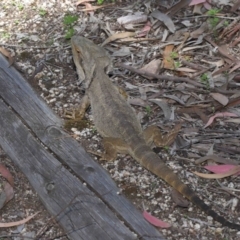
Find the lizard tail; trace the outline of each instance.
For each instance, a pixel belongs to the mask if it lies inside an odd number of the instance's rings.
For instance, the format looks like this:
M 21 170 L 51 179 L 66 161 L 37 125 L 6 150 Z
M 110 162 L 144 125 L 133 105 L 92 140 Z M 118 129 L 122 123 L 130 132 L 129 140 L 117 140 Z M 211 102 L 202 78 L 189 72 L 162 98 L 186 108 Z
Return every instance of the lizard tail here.
M 149 147 L 145 145 L 146 146 L 142 146 L 136 149 L 132 155 L 140 164 L 153 173 L 159 177 L 164 180 L 175 189 L 197 206 L 208 215 L 212 217 L 216 221 L 217 221 L 223 225 L 228 227 L 234 229 L 240 230 L 240 225 L 230 222 L 223 217 L 221 216 L 211 209 L 211 207 L 204 203 L 204 201 L 199 198 L 193 190 L 189 188 L 186 184 L 182 183 L 180 179 L 178 177 L 171 169 L 167 167 L 164 163 Z

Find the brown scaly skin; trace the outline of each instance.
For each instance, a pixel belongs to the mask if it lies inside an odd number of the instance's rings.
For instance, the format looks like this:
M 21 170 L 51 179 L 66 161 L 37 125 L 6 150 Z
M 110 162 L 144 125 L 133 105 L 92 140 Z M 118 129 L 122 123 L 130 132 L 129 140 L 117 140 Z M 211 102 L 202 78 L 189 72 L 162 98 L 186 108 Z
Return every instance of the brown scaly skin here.
M 71 40 L 73 56 L 74 60 L 80 80 L 85 84 L 86 89 L 86 93 L 89 99 L 93 115 L 94 123 L 98 131 L 103 137 L 120 139 L 121 146 L 115 146 L 118 150 L 122 148 L 144 167 L 164 180 L 188 199 L 195 204 L 208 215 L 213 217 L 213 219 L 230 228 L 236 229 L 240 230 L 240 225 L 232 223 L 220 216 L 201 200 L 188 186 L 181 182 L 175 173 L 165 165 L 163 161 L 152 150 L 146 143 L 143 136 L 143 132 L 140 124 L 132 108 L 119 93 L 118 89 L 113 84 L 105 72 L 111 65 L 111 61 L 104 49 L 96 45 L 91 41 L 85 38 L 74 36 Z

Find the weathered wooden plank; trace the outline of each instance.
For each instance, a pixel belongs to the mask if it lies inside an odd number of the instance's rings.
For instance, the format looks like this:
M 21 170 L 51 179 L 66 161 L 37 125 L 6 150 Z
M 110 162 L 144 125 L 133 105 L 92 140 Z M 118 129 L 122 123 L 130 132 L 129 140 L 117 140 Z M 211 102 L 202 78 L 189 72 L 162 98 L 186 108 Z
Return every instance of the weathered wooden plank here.
M 58 156 L 61 161 L 68 165 L 81 180 L 86 182 L 110 208 L 114 209 L 116 212 L 125 222 L 131 229 L 144 239 L 163 239 L 159 231 L 145 221 L 140 212 L 135 208 L 133 204 L 124 197 L 116 193 L 120 191 L 115 184 L 103 168 L 96 163 L 74 139 L 70 138 L 68 134 L 63 131 L 62 127 L 62 121 L 50 110 L 46 104 L 42 102 L 40 98 L 37 98 L 35 93 L 29 85 L 15 69 L 11 68 L 7 68 L 8 64 L 4 58 L 0 56 L 0 76 L 5 76 L 0 78 L 0 94 L 4 100 L 6 102 L 23 118 L 28 126 L 45 145 Z
M 90 239 L 112 239 L 136 239 L 131 231 L 121 223 L 121 222 L 115 215 L 100 199 L 69 172 L 62 165 L 51 153 L 46 150 L 44 146 L 35 139 L 29 131 L 11 110 L 0 100 L 0 143 L 4 150 L 17 165 L 20 169 L 28 178 L 31 184 L 39 195 L 42 201 L 51 214 L 55 216 L 61 212 L 57 219 L 65 230 L 70 239 Z

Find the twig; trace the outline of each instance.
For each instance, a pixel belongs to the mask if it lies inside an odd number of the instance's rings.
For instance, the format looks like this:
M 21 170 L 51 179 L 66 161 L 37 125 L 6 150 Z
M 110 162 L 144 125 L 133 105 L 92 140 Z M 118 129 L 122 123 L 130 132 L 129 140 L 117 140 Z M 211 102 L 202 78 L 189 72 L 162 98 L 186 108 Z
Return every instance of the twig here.
M 240 197 L 232 192 L 233 191 L 240 191 L 239 189 L 233 189 L 223 186 L 217 179 L 217 182 L 220 186 L 221 188 L 219 189 L 223 190 L 233 196 L 239 199 L 240 199 Z
M 204 68 L 198 64 L 191 63 L 183 59 L 181 59 L 181 62 L 186 65 L 194 69 L 199 70 L 203 70 L 206 68 Z
M 164 80 L 178 82 L 186 82 L 191 84 L 195 86 L 205 88 L 204 84 L 198 83 L 188 78 L 180 77 L 169 76 L 165 75 L 161 75 L 150 73 L 146 71 L 139 70 L 130 66 L 120 63 L 118 63 L 117 66 L 123 68 L 128 69 L 128 70 L 141 75 L 146 76 L 147 76 L 161 80 Z
M 205 161 L 210 160 L 214 160 L 214 161 L 219 163 L 236 164 L 236 165 L 238 164 L 237 161 L 232 160 L 230 159 L 226 159 L 220 156 L 213 154 L 212 155 L 208 155 L 200 158 L 195 161 L 195 164 L 200 164 L 204 162 Z
M 208 222 L 200 220 L 200 219 L 193 218 L 187 217 L 189 219 L 199 223 L 202 225 L 213 226 L 215 225 L 213 225 L 208 223 Z

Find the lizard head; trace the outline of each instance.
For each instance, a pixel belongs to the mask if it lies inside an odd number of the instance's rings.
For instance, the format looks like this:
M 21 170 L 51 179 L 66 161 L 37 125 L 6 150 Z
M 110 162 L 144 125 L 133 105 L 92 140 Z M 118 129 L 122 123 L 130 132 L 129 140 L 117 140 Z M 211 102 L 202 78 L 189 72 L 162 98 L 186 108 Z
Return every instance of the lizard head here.
M 79 78 L 81 82 L 84 82 L 86 88 L 88 87 L 90 83 L 92 78 L 95 74 L 95 71 L 101 71 L 101 69 L 105 71 L 108 71 L 111 67 L 111 62 L 110 57 L 109 57 L 104 49 L 98 46 L 91 41 L 86 38 L 79 36 L 73 36 L 71 39 L 71 44 L 73 56 L 74 63 L 75 63 L 78 75 Z

